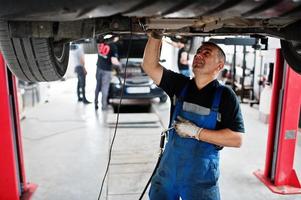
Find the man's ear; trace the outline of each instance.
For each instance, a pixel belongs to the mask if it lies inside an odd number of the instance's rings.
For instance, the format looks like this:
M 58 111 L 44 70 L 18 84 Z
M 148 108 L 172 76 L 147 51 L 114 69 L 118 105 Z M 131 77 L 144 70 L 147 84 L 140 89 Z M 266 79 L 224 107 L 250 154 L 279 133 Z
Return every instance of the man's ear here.
M 221 70 L 223 67 L 222 66 L 224 65 L 218 65 L 218 66 L 215 71 L 216 74 L 218 74 Z
M 222 63 L 221 61 L 218 66 L 218 69 L 219 71 L 223 69 L 224 65 L 223 61 Z

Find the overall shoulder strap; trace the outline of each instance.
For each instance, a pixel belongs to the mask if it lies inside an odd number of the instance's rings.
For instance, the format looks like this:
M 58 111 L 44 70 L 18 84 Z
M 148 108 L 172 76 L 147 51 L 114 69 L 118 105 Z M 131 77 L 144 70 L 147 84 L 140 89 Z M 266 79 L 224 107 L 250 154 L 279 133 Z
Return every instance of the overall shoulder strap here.
M 182 108 L 183 103 L 184 99 L 184 98 L 186 95 L 188 87 L 190 83 L 190 81 L 188 81 L 184 87 L 182 89 L 178 98 L 177 97 L 175 108 L 173 112 L 171 120 L 169 124 L 169 127 L 173 126 L 172 125 L 172 124 L 181 110 Z

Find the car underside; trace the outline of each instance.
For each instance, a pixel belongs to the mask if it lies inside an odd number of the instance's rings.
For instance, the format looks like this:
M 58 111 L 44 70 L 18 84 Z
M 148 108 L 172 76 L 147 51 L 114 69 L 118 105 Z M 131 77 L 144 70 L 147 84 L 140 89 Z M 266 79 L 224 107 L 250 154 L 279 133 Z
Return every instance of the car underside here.
M 145 34 L 148 30 L 157 29 L 163 30 L 166 36 L 180 35 L 185 36 L 244 35 L 251 35 L 258 38 L 269 36 L 281 39 L 281 45 L 284 56 L 288 63 L 296 72 L 301 73 L 301 37 L 297 34 L 301 33 L 301 1 L 293 0 L 249 0 L 185 1 L 181 0 L 171 1 L 164 0 L 158 1 L 129 0 L 125 1 L 97 1 L 93 0 L 79 1 L 62 1 L 54 0 L 37 2 L 33 0 L 25 1 L 12 1 L 8 2 L 0 0 L 2 9 L 0 15 L 0 47 L 9 68 L 18 78 L 27 81 L 51 81 L 60 79 L 66 72 L 68 63 L 69 47 L 69 42 L 75 41 L 80 42 L 87 38 L 97 38 L 109 33 L 124 34 Z

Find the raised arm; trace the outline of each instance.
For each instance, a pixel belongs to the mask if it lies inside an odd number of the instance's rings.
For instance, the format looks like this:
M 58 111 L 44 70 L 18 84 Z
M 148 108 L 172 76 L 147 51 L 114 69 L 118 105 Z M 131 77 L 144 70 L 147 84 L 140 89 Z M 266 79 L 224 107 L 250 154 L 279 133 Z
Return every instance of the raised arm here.
M 162 77 L 163 71 L 163 67 L 159 62 L 160 57 L 161 39 L 156 39 L 150 36 L 149 37 L 149 38 L 144 51 L 144 54 L 142 67 L 146 74 L 147 74 L 152 78 L 155 83 L 155 84 L 159 85 Z

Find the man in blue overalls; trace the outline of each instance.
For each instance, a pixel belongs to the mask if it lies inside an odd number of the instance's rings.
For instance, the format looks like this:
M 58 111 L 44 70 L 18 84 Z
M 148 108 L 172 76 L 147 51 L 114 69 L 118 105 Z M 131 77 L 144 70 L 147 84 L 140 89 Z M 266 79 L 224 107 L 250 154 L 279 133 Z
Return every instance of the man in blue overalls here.
M 168 133 L 168 141 L 160 164 L 152 180 L 149 196 L 151 200 L 197 200 L 220 200 L 218 184 L 219 172 L 219 152 L 224 146 L 229 147 L 240 147 L 242 143 L 242 134 L 244 131 L 244 126 L 239 104 L 235 94 L 230 88 L 222 85 L 215 79 L 223 67 L 225 62 L 225 55 L 222 49 L 218 45 L 208 42 L 203 43 L 197 51 L 193 61 L 192 67 L 194 74 L 193 79 L 166 69 L 159 64 L 161 41 L 161 36 L 155 32 L 151 32 L 144 54 L 143 69 L 154 81 L 158 85 L 168 94 L 172 101 L 170 126 L 175 127 Z

